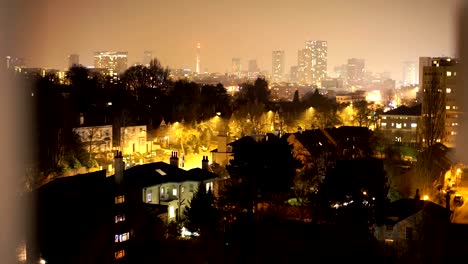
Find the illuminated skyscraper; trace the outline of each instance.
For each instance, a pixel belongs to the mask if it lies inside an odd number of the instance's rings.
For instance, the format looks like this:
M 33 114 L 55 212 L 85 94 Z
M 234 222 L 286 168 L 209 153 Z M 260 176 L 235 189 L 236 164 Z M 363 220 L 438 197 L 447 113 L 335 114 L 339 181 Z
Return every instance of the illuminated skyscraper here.
M 327 41 L 315 40 L 317 41 L 306 41 L 306 49 L 309 49 L 311 52 L 311 56 L 312 74 L 311 78 L 313 84 L 317 84 L 327 77 L 327 52 L 328 48 L 327 45 Z
M 283 81 L 285 65 L 285 54 L 283 50 L 272 51 L 272 82 L 275 83 Z
M 144 51 L 143 61 L 143 65 L 147 67 L 149 66 L 152 59 L 152 52 L 150 51 Z
M 79 66 L 80 65 L 79 62 L 79 55 L 77 54 L 70 54 L 68 57 L 68 67 L 70 68 L 75 66 Z
M 241 59 L 239 58 L 232 58 L 232 74 L 235 75 L 240 76 L 241 74 L 241 69 L 242 71 L 241 64 Z
M 115 52 L 103 51 L 99 52 L 94 52 L 94 68 L 107 69 L 112 74 L 120 74 L 124 72 L 127 68 L 128 52 Z
M 298 51 L 298 78 L 299 82 L 307 84 L 318 84 L 327 77 L 327 41 L 306 41 L 305 48 Z
M 416 77 L 416 64 L 417 63 L 408 61 L 403 63 L 403 85 L 413 85 L 417 84 Z

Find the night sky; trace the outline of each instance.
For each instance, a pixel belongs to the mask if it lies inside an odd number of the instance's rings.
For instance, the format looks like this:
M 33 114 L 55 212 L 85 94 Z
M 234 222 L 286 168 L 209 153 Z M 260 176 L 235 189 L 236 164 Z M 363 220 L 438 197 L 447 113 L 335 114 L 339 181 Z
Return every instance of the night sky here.
M 9 2 L 11 10 L 8 22 L 15 34 L 10 40 L 16 50 L 10 50 L 10 55 L 24 57 L 28 67 L 44 67 L 64 69 L 67 65 L 67 54 L 74 53 L 80 54 L 80 62 L 86 65 L 92 65 L 92 52 L 100 50 L 129 51 L 129 64 L 142 61 L 143 50 L 152 50 L 154 56 L 160 59 L 163 65 L 173 68 L 188 67 L 194 69 L 196 43 L 200 41 L 202 48 L 201 69 L 213 72 L 223 72 L 231 70 L 231 57 L 241 57 L 244 69 L 249 59 L 256 59 L 261 69 L 271 71 L 271 50 L 285 50 L 287 73 L 290 66 L 297 64 L 297 50 L 303 48 L 305 40 L 328 40 L 329 72 L 337 65 L 345 63 L 347 58 L 354 57 L 364 58 L 369 69 L 375 72 L 390 71 L 393 78 L 401 79 L 402 62 L 407 60 L 416 61 L 419 56 L 454 56 L 456 48 L 456 21 L 458 0 L 354 0 L 350 1 L 336 0 L 262 0 L 258 1 L 248 0 L 227 1 L 211 0 L 186 1 L 180 0 L 157 1 L 153 0 L 135 0 L 131 1 L 115 0 L 59 0 L 37 1 L 19 0 Z

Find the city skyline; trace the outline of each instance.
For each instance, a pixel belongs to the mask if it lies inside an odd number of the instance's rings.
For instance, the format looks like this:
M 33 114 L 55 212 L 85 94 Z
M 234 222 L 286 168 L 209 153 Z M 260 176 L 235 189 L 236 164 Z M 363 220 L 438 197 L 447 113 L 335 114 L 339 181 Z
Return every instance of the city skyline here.
M 189 68 L 195 71 L 196 46 L 199 42 L 203 47 L 202 69 L 211 72 L 230 72 L 232 58 L 237 57 L 242 59 L 242 68 L 246 68 L 248 60 L 256 59 L 260 70 L 271 70 L 271 51 L 276 50 L 285 50 L 285 70 L 297 64 L 297 51 L 303 47 L 305 41 L 322 39 L 328 42 L 328 73 L 335 67 L 346 63 L 348 58 L 364 58 L 368 67 L 374 72 L 390 71 L 394 79 L 401 79 L 403 61 L 417 61 L 419 56 L 455 56 L 455 29 L 457 0 L 441 1 L 400 1 L 386 2 L 363 0 L 344 3 L 336 0 L 315 2 L 297 1 L 285 3 L 273 1 L 266 5 L 261 1 L 251 2 L 238 1 L 234 3 L 210 3 L 203 0 L 195 3 L 187 2 L 179 3 L 138 1 L 131 5 L 117 1 L 112 6 L 108 0 L 93 4 L 89 1 L 74 3 L 67 1 L 51 3 L 43 7 L 38 4 L 21 11 L 28 14 L 29 19 L 18 23 L 14 29 L 18 45 L 6 55 L 25 58 L 28 67 L 66 68 L 68 54 L 80 54 L 80 62 L 85 65 L 92 65 L 93 53 L 100 50 L 128 51 L 129 66 L 140 61 L 145 50 L 153 50 L 153 58 L 158 58 L 163 65 L 173 69 Z M 114 10 L 105 16 L 99 15 L 105 9 Z M 96 25 L 94 30 L 86 30 L 92 25 Z M 239 19 L 233 19 L 238 14 L 242 14 Z

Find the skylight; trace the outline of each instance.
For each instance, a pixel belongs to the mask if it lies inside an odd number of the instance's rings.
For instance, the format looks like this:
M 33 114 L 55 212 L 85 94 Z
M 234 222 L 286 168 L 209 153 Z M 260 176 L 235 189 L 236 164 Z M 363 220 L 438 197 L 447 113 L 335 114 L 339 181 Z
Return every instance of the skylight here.
M 167 174 L 165 172 L 160 169 L 156 169 L 156 170 L 160 175 L 164 176 Z

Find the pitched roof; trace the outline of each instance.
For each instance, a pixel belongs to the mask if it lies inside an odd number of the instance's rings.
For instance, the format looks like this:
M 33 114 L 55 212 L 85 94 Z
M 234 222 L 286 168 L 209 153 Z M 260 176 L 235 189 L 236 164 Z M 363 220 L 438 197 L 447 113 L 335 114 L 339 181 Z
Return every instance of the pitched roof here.
M 410 107 L 404 106 L 404 105 L 397 108 L 383 113 L 382 115 L 389 115 L 408 116 L 420 116 L 421 114 L 421 104 L 419 104 L 412 107 Z
M 396 221 L 392 221 L 394 224 L 403 220 L 417 213 L 422 210 L 426 213 L 430 215 L 431 218 L 436 219 L 442 220 L 446 220 L 450 213 L 447 209 L 439 205 L 429 201 L 411 199 L 411 198 L 397 200 L 389 204 L 385 211 L 386 217 L 395 217 Z

